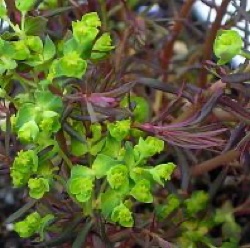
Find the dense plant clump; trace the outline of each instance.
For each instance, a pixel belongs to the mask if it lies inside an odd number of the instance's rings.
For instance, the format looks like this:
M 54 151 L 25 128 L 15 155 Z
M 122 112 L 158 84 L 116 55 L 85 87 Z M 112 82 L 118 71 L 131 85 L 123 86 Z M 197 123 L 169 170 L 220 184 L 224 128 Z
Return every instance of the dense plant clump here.
M 0 106 L 2 120 L 0 124 L 4 145 L 0 152 L 3 162 L 3 174 L 9 177 L 12 187 L 23 193 L 22 207 L 6 219 L 4 223 L 13 223 L 13 229 L 23 240 L 24 247 L 121 247 L 185 247 L 190 248 L 209 247 L 235 248 L 240 246 L 243 229 L 235 214 L 245 210 L 245 202 L 237 208 L 238 201 L 243 201 L 245 196 L 234 201 L 224 196 L 216 198 L 220 188 L 224 186 L 228 175 L 236 176 L 240 166 L 248 161 L 249 102 L 248 91 L 243 90 L 245 81 L 249 80 L 247 63 L 239 69 L 238 76 L 231 73 L 227 65 L 238 54 L 249 60 L 250 54 L 244 47 L 244 42 L 238 32 L 230 28 L 213 31 L 212 36 L 205 41 L 206 51 L 196 59 L 187 51 L 177 56 L 178 70 L 175 64 L 174 45 L 183 24 L 177 21 L 168 31 L 156 21 L 143 13 L 139 17 L 133 10 L 141 1 L 93 1 L 89 3 L 54 1 L 16 0 L 14 5 L 2 0 L 0 4 L 0 16 L 9 27 L 0 35 Z M 201 59 L 205 62 L 196 72 L 183 62 Z M 186 19 L 191 0 L 183 4 L 181 13 Z M 210 60 L 212 51 L 218 60 L 216 64 Z M 236 96 L 230 97 L 228 91 L 233 90 L 239 91 Z M 172 78 L 177 84 L 167 82 Z M 182 83 L 192 80 L 192 84 Z M 196 82 L 198 72 L 200 81 Z M 164 39 L 169 34 L 169 40 Z

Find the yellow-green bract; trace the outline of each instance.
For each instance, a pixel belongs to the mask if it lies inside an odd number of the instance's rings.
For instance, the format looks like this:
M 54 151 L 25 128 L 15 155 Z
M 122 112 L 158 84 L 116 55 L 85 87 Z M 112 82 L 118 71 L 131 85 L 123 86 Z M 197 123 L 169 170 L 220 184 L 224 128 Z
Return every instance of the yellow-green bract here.
M 218 64 L 221 65 L 225 64 L 231 61 L 231 59 L 240 54 L 242 47 L 243 43 L 242 39 L 237 31 L 233 30 L 222 30 L 220 31 L 219 31 L 215 40 L 213 48 L 215 54 L 219 59 Z

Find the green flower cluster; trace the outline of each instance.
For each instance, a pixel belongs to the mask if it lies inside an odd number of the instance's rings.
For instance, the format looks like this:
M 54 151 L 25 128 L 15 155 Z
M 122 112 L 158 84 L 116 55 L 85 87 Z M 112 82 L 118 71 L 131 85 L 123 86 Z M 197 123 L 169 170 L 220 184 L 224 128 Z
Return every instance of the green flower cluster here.
M 90 129 L 91 137 L 87 137 L 86 136 L 86 130 L 84 126 L 81 122 L 74 121 L 72 124 L 73 126 L 73 130 L 78 133 L 79 137 L 85 137 L 87 138 L 83 141 L 78 139 L 74 137 L 71 137 L 71 151 L 74 156 L 81 156 L 87 154 L 85 153 L 90 153 L 90 154 L 95 156 L 102 148 L 104 144 L 104 140 L 101 139 L 102 131 L 102 126 L 98 123 L 93 123 L 90 127 Z
M 32 178 L 28 180 L 29 193 L 30 197 L 35 198 L 33 199 L 38 199 L 42 198 L 45 193 L 48 192 L 49 192 L 49 179 L 43 178 Z
M 151 191 L 157 187 L 162 187 L 167 182 L 176 166 L 172 163 L 149 165 L 148 159 L 164 151 L 164 141 L 154 137 L 138 138 L 133 136 L 131 119 L 109 122 L 90 124 L 73 120 L 73 115 L 79 111 L 78 104 L 73 101 L 64 108 L 63 103 L 74 98 L 74 93 L 79 87 L 72 87 L 70 78 L 82 79 L 86 72 L 88 63 L 93 63 L 104 58 L 113 48 L 110 33 L 101 33 L 101 21 L 96 12 L 85 14 L 81 19 L 72 23 L 72 30 L 65 35 L 63 39 L 52 41 L 45 32 L 46 18 L 36 16 L 28 17 L 28 13 L 38 3 L 34 0 L 15 0 L 16 7 L 21 13 L 20 25 L 14 25 L 6 16 L 5 4 L 0 3 L 0 17 L 7 20 L 14 32 L 0 36 L 0 58 L 1 94 L 16 107 L 16 114 L 11 117 L 11 127 L 25 147 L 17 154 L 11 167 L 11 176 L 15 187 L 28 186 L 30 198 L 41 199 L 49 191 L 51 186 L 67 191 L 71 199 L 81 207 L 85 216 L 91 215 L 93 210 L 99 210 L 107 220 L 125 227 L 134 227 L 133 202 L 146 203 L 151 203 L 155 200 Z M 14 229 L 22 237 L 26 238 L 38 233 L 42 236 L 43 229 L 54 217 L 50 214 L 42 218 L 38 212 L 34 212 L 21 221 L 16 223 Z M 130 98 L 135 102 L 134 113 L 134 119 L 140 122 L 146 121 L 150 109 L 143 98 Z M 21 92 L 15 96 L 7 98 L 13 81 L 19 82 Z M 61 164 L 62 160 L 63 165 L 68 165 L 68 170 L 60 168 L 60 173 L 52 174 Z M 43 206 L 43 201 L 39 201 L 39 211 L 47 212 L 47 206 Z M 53 5 L 55 1 L 43 1 L 49 3 Z M 62 119 L 66 126 L 61 126 Z M 76 161 L 85 165 L 75 164 Z
M 27 184 L 29 179 L 33 174 L 37 172 L 38 166 L 38 158 L 35 152 L 36 151 L 31 150 L 25 151 L 21 150 L 16 156 L 11 168 L 11 175 L 13 183 L 15 187 L 19 187 L 23 186 Z
M 34 94 L 34 101 L 32 104 L 31 102 L 23 103 L 22 107 L 19 110 L 15 118 L 15 122 L 14 129 L 17 133 L 19 138 L 22 142 L 30 143 L 31 142 L 36 142 L 38 138 L 40 133 L 46 133 L 48 137 L 53 133 L 57 132 L 61 128 L 60 119 L 60 113 L 62 109 L 62 99 L 48 91 L 43 91 L 37 90 Z
M 49 179 L 47 178 L 32 178 L 30 177 L 39 174 L 38 171 L 38 157 L 34 150 L 23 151 L 22 149 L 15 158 L 11 168 L 11 173 L 10 173 L 14 187 L 20 187 L 24 186 L 28 184 L 30 198 L 31 197 L 35 199 L 39 199 L 42 198 L 45 193 L 50 191 L 49 190 Z
M 45 226 L 54 219 L 54 216 L 51 214 L 47 214 L 47 215 L 43 217 L 37 212 L 34 212 L 30 214 L 23 220 L 18 222 L 17 221 L 14 225 L 14 231 L 18 233 L 20 237 L 25 238 L 31 237 L 32 236 L 37 233 L 41 233 L 40 234 L 44 231 Z
M 96 41 L 96 38 L 100 31 L 99 28 L 101 26 L 101 22 L 96 12 L 85 14 L 80 21 L 72 22 L 72 28 L 73 32 L 72 36 L 63 44 L 62 52 L 63 56 L 60 58 L 54 60 L 50 68 L 50 72 L 48 78 L 50 80 L 61 76 L 72 77 L 81 79 L 85 73 L 87 68 L 87 59 L 99 60 L 103 58 L 114 48 L 111 44 L 111 39 L 110 34 L 106 33 L 102 34 Z
M 33 213 L 29 215 L 23 220 L 14 224 L 14 230 L 18 233 L 20 237 L 26 238 L 31 236 L 35 234 L 38 231 L 40 224 L 41 226 L 42 218 L 38 212 L 33 212 Z
M 72 29 L 61 40 L 56 36 L 51 39 L 46 31 L 47 18 L 43 16 L 29 16 L 29 12 L 35 7 L 39 9 L 57 5 L 55 0 L 39 3 L 34 0 L 15 0 L 16 9 L 20 12 L 20 24 L 14 24 L 7 15 L 6 5 L 3 0 L 0 0 L 0 17 L 8 22 L 11 32 L 4 32 L 0 38 L 0 95 L 10 103 L 17 112 L 11 116 L 11 131 L 16 134 L 23 148 L 16 156 L 10 168 L 10 174 L 15 187 L 28 187 L 30 198 L 41 199 L 53 187 L 67 190 L 71 198 L 82 206 L 87 204 L 97 206 L 98 202 L 93 199 L 96 193 L 96 179 L 101 179 L 100 182 L 105 181 L 107 187 L 104 191 L 113 190 L 122 195 L 114 207 L 113 220 L 121 223 L 125 226 L 133 226 L 133 219 L 130 209 L 125 206 L 121 207 L 126 194 L 131 190 L 128 166 L 122 161 L 118 164 L 118 158 L 111 157 L 112 148 L 120 152 L 122 140 L 129 134 L 130 126 L 130 120 L 121 121 L 109 126 L 108 131 L 108 138 L 103 138 L 102 124 L 90 124 L 88 133 L 92 137 L 87 137 L 85 142 L 86 131 L 83 123 L 71 120 L 67 115 L 63 103 L 72 92 L 73 88 L 67 84 L 68 77 L 82 79 L 87 69 L 88 62 L 93 63 L 104 58 L 114 47 L 109 33 L 101 33 L 101 21 L 96 12 L 86 14 L 78 21 L 72 22 Z M 34 212 L 21 221 L 15 223 L 14 229 L 21 237 L 26 238 L 38 233 L 42 236 L 43 229 L 53 219 L 52 215 L 40 216 L 39 212 Z M 62 136 L 66 137 L 66 144 L 73 155 L 80 156 L 87 154 L 91 161 L 101 159 L 98 155 L 105 157 L 114 164 L 105 163 L 107 169 L 103 176 L 102 171 L 95 171 L 91 166 L 74 165 L 61 148 L 58 136 L 59 131 L 62 131 Z M 67 183 L 60 173 L 54 175 L 53 171 L 59 169 L 61 158 L 71 169 L 70 178 L 66 177 Z M 63 118 L 72 121 L 74 131 L 81 134 L 79 136 L 69 137 L 61 123 Z M 39 200 L 39 211 L 47 213 L 47 207 Z M 12 94 L 13 83 L 18 84 L 17 94 Z M 9 128 L 6 121 L 4 132 Z
M 129 119 L 127 120 L 117 121 L 113 123 L 108 123 L 107 127 L 111 136 L 112 137 L 117 140 L 120 141 L 124 139 L 128 136 L 130 130 L 131 122 Z
M 189 215 L 193 215 L 202 210 L 206 208 L 209 199 L 207 194 L 203 191 L 195 191 L 191 196 L 189 199 L 185 200 L 186 210 Z
M 179 198 L 175 195 L 173 194 L 169 194 L 166 200 L 166 203 L 162 205 L 159 205 L 156 210 L 156 214 L 157 216 L 160 220 L 164 220 L 166 218 L 176 210 L 178 209 L 181 204 L 181 202 Z
M 240 55 L 248 59 L 250 59 L 250 53 L 246 51 L 242 50 L 243 45 L 243 41 L 241 37 L 237 31 L 235 30 L 220 30 L 218 33 L 214 43 L 213 48 L 215 54 L 219 59 L 218 63 L 219 65 L 223 65 L 231 61 L 236 55 Z
M 55 46 L 51 40 L 48 36 L 46 37 L 44 43 L 39 36 L 31 35 L 27 35 L 24 37 L 20 37 L 20 39 L 16 41 L 11 41 L 0 38 L 0 53 L 1 51 L 0 59 L 0 63 L 1 67 L 0 71 L 0 75 L 3 75 L 7 71 L 13 70 L 18 67 L 19 62 L 33 67 L 45 65 L 55 56 L 56 50 Z M 39 67 L 35 68 L 39 70 Z
M 135 151 L 138 155 L 140 159 L 148 158 L 153 156 L 156 154 L 161 152 L 164 148 L 164 141 L 161 140 L 154 137 L 150 137 L 150 136 L 145 139 L 145 140 L 142 138 L 140 138 L 138 143 L 135 147 Z
M 73 195 L 76 199 L 78 202 L 82 203 L 86 202 L 91 198 L 94 185 L 94 175 L 93 171 L 89 168 L 85 166 L 83 166 L 77 165 L 79 166 L 74 166 L 71 171 L 71 176 L 68 182 L 68 189 L 69 193 Z
M 111 220 L 114 222 L 118 222 L 121 226 L 128 227 L 133 227 L 134 223 L 134 220 L 131 212 L 129 208 L 127 208 L 122 202 L 121 204 L 115 207 L 113 211 L 111 216 Z
M 100 136 L 101 129 L 95 126 L 92 137 L 102 143 L 102 145 L 92 164 L 91 168 L 79 165 L 73 167 L 71 171 L 71 176 L 68 182 L 68 192 L 80 203 L 85 203 L 90 200 L 93 201 L 93 192 L 96 179 L 101 179 L 106 185 L 98 198 L 96 205 L 100 208 L 104 216 L 111 221 L 116 222 L 123 226 L 128 227 L 133 226 L 134 221 L 132 216 L 131 207 L 124 203 L 130 198 L 143 203 L 153 203 L 152 187 L 157 183 L 163 186 L 165 181 L 170 180 L 170 177 L 175 167 L 174 163 L 160 164 L 153 167 L 145 164 L 145 160 L 164 150 L 164 142 L 154 137 L 140 138 L 137 144 L 133 147 L 131 142 L 125 140 L 129 137 L 129 133 L 131 128 L 131 120 L 122 120 L 107 124 L 108 135 L 100 140 Z

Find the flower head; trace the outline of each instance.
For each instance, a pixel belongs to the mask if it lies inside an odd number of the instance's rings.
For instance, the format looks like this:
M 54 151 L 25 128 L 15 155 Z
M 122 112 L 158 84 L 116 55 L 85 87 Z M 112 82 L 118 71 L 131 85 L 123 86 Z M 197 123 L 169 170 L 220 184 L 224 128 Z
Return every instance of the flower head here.
M 39 128 L 40 127 L 42 131 L 51 132 L 56 132 L 60 129 L 59 114 L 53 111 L 44 111 L 42 114 L 42 119 L 39 124 Z
M 35 140 L 36 139 L 39 132 L 39 128 L 37 124 L 34 120 L 32 120 L 23 124 L 21 127 L 18 131 L 18 136 L 21 141 L 26 142 L 31 142 Z
M 92 179 L 88 177 L 74 177 L 69 180 L 68 188 L 69 186 L 69 192 L 74 195 L 79 202 L 87 202 L 90 198 L 92 194 L 93 188 L 93 179 Z
M 243 43 L 242 39 L 238 32 L 234 30 L 222 30 L 221 32 L 220 30 L 215 40 L 213 48 L 214 50 L 215 55 L 219 58 L 218 64 L 222 65 L 228 63 L 234 57 L 240 53 Z
M 135 147 L 135 152 L 139 153 L 139 156 L 145 158 L 147 158 L 155 155 L 156 154 L 161 152 L 164 148 L 164 141 L 161 140 L 155 137 L 148 136 L 144 141 L 142 137 L 141 139 L 140 137 L 139 142 Z
M 33 213 L 29 215 L 22 221 L 18 222 L 14 224 L 14 230 L 18 233 L 20 237 L 25 238 L 27 238 L 35 234 L 39 228 L 42 220 L 42 218 L 38 212 L 33 212 Z
M 30 189 L 29 193 L 30 197 L 35 198 L 33 199 L 38 199 L 42 198 L 45 193 L 48 192 L 49 192 L 49 180 L 44 178 L 34 178 L 30 179 L 29 178 L 28 185 L 29 189 Z
M 132 214 L 130 210 L 122 203 L 121 204 L 114 208 L 114 209 L 111 215 L 111 220 L 115 222 L 118 222 L 121 226 L 126 227 L 132 227 L 134 224 L 134 222 Z
M 130 193 L 135 199 L 141 202 L 148 203 L 152 203 L 153 201 L 153 197 L 151 193 L 151 186 L 149 181 L 145 179 L 143 179 L 141 180 L 135 184 L 135 185 L 132 189 Z
M 27 183 L 31 175 L 37 171 L 38 167 L 38 158 L 36 154 L 33 150 L 25 151 L 21 150 L 18 154 L 15 158 L 15 159 L 11 168 L 11 175 L 14 186 L 18 187 L 23 186 Z
M 107 174 L 107 179 L 112 189 L 118 189 L 122 186 L 126 184 L 128 184 L 128 170 L 126 166 L 124 165 L 116 165 L 109 170 Z
M 152 174 L 154 180 L 156 181 L 163 186 L 164 184 L 163 180 L 168 181 L 166 180 L 170 180 L 171 175 L 173 172 L 176 166 L 176 165 L 172 163 L 168 163 L 166 164 L 162 164 L 158 165 L 152 169 L 150 169 L 150 173 Z
M 207 194 L 203 191 L 195 191 L 190 198 L 185 201 L 186 207 L 188 214 L 194 214 L 200 211 L 205 208 L 208 202 L 209 198 Z
M 131 122 L 128 118 L 127 120 L 117 121 L 114 123 L 109 123 L 107 126 L 107 127 L 109 131 L 111 136 L 117 140 L 121 141 L 122 140 L 128 135 L 130 130 Z

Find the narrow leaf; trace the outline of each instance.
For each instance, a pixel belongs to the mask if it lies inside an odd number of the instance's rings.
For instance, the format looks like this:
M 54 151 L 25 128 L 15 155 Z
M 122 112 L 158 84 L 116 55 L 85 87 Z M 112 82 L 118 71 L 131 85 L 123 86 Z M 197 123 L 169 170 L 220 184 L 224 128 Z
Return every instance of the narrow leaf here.
M 5 223 L 11 223 L 15 221 L 24 215 L 28 210 L 34 206 L 37 201 L 37 200 L 32 199 L 17 211 L 8 217 L 5 221 Z
M 83 247 L 83 245 L 85 242 L 87 236 L 93 224 L 93 221 L 89 221 L 78 234 L 72 246 L 72 248 L 78 248 Z

